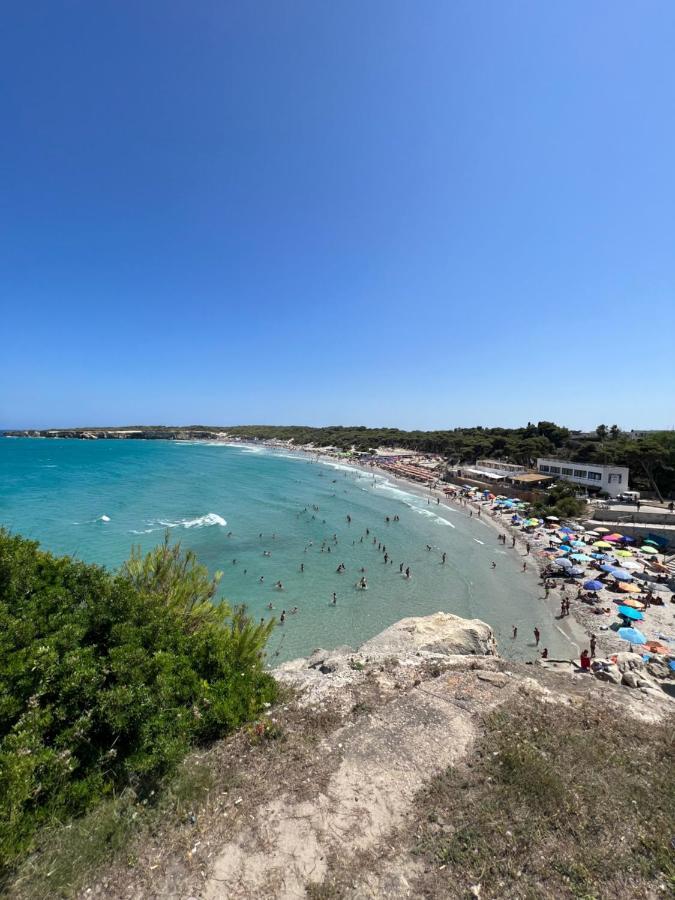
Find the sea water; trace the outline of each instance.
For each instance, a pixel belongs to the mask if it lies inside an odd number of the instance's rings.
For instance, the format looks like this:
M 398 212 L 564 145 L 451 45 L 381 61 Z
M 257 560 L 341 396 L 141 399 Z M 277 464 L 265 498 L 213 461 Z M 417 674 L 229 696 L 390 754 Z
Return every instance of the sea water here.
M 535 578 L 523 571 L 520 556 L 497 543 L 497 532 L 486 522 L 397 486 L 383 476 L 363 472 L 348 466 L 253 446 L 171 441 L 31 439 L 0 438 L 0 525 L 40 542 L 44 549 L 116 569 L 128 556 L 133 544 L 149 551 L 167 533 L 193 550 L 211 572 L 223 572 L 218 595 L 233 604 L 245 603 L 255 620 L 287 612 L 285 623 L 275 628 L 268 650 L 272 662 L 309 654 L 316 647 L 356 646 L 403 617 L 428 615 L 439 610 L 486 621 L 494 628 L 502 656 L 534 659 L 533 628 L 537 624 L 551 656 L 571 654 L 570 645 L 541 601 Z M 368 590 L 356 588 L 364 568 Z M 378 544 L 384 545 L 393 564 L 386 564 Z M 409 579 L 399 572 L 400 562 L 412 571 Z M 518 625 L 518 639 L 511 640 L 512 625 Z M 345 573 L 335 571 L 344 562 Z

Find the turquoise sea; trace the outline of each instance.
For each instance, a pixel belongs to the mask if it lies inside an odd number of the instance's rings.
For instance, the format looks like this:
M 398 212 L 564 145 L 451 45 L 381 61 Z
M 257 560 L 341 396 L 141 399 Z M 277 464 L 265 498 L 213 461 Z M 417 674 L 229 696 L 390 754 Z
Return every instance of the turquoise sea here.
M 286 623 L 275 630 L 269 649 L 273 661 L 309 654 L 315 647 L 356 646 L 404 616 L 429 614 L 441 610 L 485 620 L 495 628 L 502 655 L 533 659 L 532 628 L 537 623 L 551 655 L 569 653 L 569 644 L 540 600 L 534 576 L 520 572 L 521 562 L 513 552 L 500 548 L 494 528 L 458 509 L 428 505 L 426 497 L 402 490 L 382 475 L 371 476 L 345 466 L 243 445 L 154 441 L 16 439 L 0 438 L 0 525 L 40 542 L 44 549 L 117 568 L 135 543 L 147 550 L 161 540 L 166 529 L 185 546 L 192 548 L 211 571 L 223 571 L 220 594 L 233 603 L 245 603 L 255 618 L 287 612 Z M 367 591 L 356 589 L 362 568 L 366 568 Z M 385 545 L 394 564 L 385 564 L 378 543 Z M 399 574 L 399 563 L 411 568 L 410 580 Z M 511 626 L 519 627 L 519 639 L 511 641 Z M 447 551 L 447 564 L 441 565 L 441 551 Z M 335 571 L 341 562 L 346 566 L 343 575 Z M 283 592 L 273 586 L 280 579 Z

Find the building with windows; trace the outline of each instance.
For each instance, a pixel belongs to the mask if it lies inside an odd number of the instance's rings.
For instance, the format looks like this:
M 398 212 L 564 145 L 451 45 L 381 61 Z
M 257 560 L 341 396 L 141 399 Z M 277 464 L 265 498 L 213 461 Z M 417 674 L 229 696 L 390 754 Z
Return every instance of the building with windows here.
M 529 470 L 524 466 L 510 463 L 502 460 L 488 459 L 479 459 L 476 463 L 476 467 L 484 470 L 493 471 L 501 475 L 507 475 L 513 473 L 523 473 Z
M 628 489 L 629 471 L 627 467 L 612 465 L 601 465 L 593 463 L 574 462 L 552 458 L 537 458 L 537 471 L 543 474 L 575 483 L 594 493 L 602 491 L 611 496 L 615 496 Z

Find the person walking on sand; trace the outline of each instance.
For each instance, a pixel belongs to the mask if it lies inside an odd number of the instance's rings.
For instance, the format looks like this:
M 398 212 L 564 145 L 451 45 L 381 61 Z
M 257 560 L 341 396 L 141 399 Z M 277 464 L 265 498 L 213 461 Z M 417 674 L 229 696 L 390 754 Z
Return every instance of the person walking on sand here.
M 526 545 L 526 555 L 529 555 L 530 553 L 531 546 L 529 542 L 527 542 Z
M 512 536 L 512 542 L 511 547 L 514 548 L 515 546 L 516 541 L 515 536 Z
M 537 626 L 535 626 L 533 632 L 535 640 L 535 646 L 537 646 L 538 647 L 540 639 L 540 632 Z
M 591 658 L 595 657 L 596 646 L 597 644 L 597 638 L 593 633 L 590 638 L 590 652 Z

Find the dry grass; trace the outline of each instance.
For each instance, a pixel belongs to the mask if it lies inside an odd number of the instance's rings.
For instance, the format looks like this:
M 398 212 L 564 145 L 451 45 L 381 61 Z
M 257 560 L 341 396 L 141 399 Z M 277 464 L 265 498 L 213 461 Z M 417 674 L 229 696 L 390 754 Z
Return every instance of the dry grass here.
M 419 797 L 412 832 L 415 836 L 414 852 L 426 867 L 416 886 L 416 896 L 437 898 L 469 896 L 477 884 L 482 898 L 634 898 L 671 895 L 675 888 L 675 777 L 673 729 L 665 725 L 649 727 L 627 718 L 618 719 L 600 708 L 573 709 L 536 703 L 524 707 L 522 698 L 489 717 L 483 739 L 468 763 L 437 776 Z

